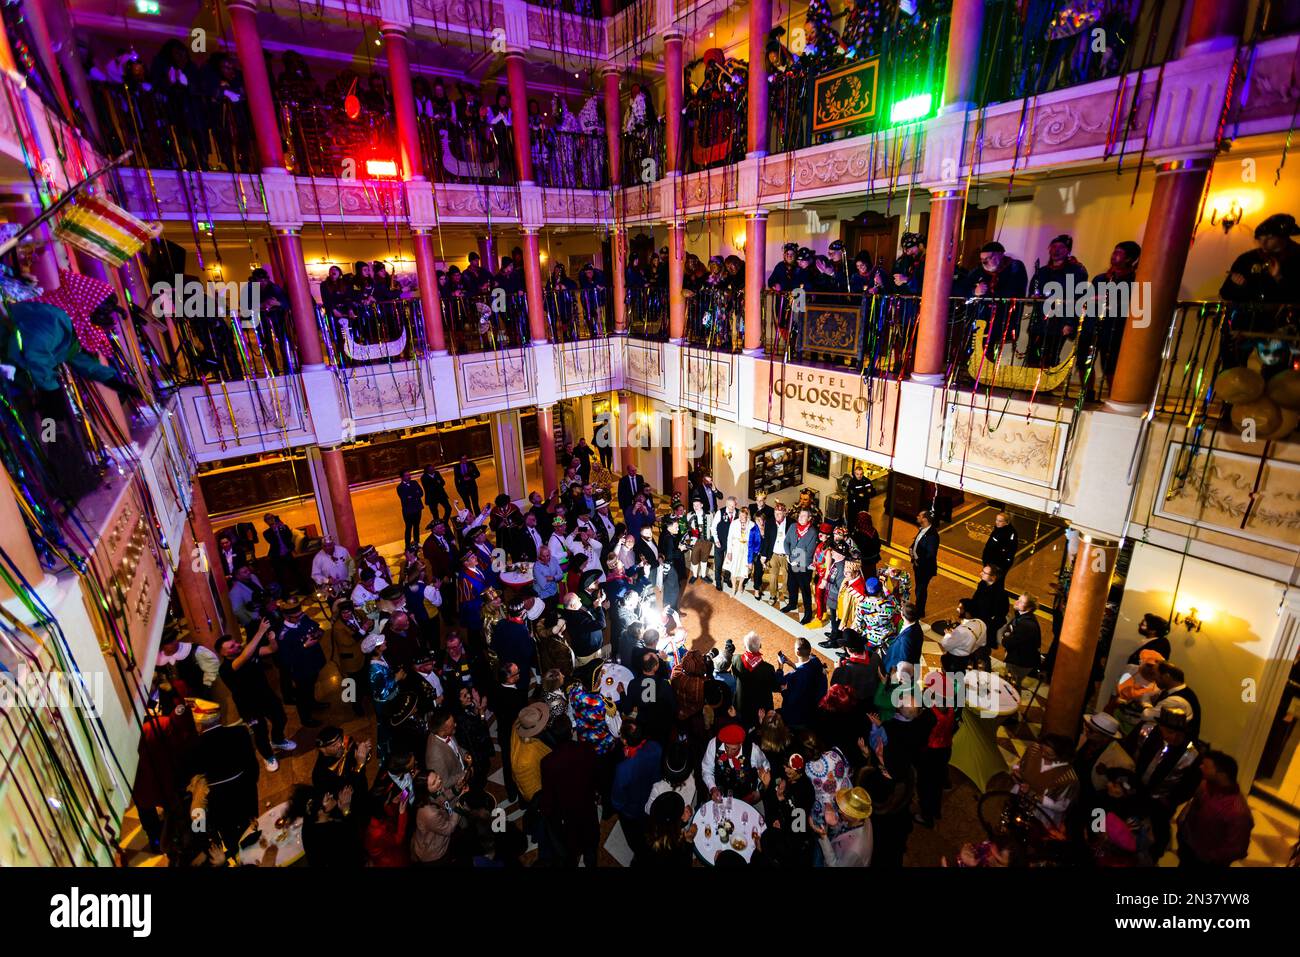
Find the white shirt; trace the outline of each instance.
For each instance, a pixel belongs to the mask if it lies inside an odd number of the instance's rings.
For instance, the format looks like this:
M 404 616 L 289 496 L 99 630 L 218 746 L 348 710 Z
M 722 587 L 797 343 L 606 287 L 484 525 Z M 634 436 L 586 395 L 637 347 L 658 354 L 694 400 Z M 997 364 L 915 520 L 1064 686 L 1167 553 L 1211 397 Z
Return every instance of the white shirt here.
M 568 561 L 569 555 L 569 549 L 567 546 L 567 540 L 557 532 L 552 534 L 547 544 L 551 551 L 553 560 L 563 565 Z
M 311 574 L 314 581 L 321 585 L 345 583 L 350 578 L 348 570 L 350 555 L 346 549 L 341 546 L 335 545 L 332 556 L 323 548 L 313 557 Z
M 444 695 L 444 691 L 443 686 L 437 674 L 436 670 L 432 671 L 427 674 L 418 671 L 417 668 L 416 673 L 420 675 L 433 689 L 435 694 L 435 698 L 442 699 Z
M 696 805 L 697 791 L 694 775 L 692 775 L 674 788 L 667 780 L 660 780 L 652 786 L 646 806 L 646 812 L 649 813 L 651 806 L 660 795 L 673 791 L 681 796 L 687 808 L 694 809 Z
M 352 591 L 350 598 L 354 605 L 359 609 L 367 602 L 378 601 L 378 593 L 370 590 L 363 584 L 358 582 Z M 375 582 L 376 588 L 380 590 L 387 587 L 387 583 L 381 583 L 376 577 Z
M 706 748 L 701 765 L 701 775 L 706 793 L 711 791 L 716 785 L 714 771 L 718 744 L 716 736 L 710 740 Z M 750 746 L 749 764 L 757 772 L 770 769 L 770 764 L 766 756 L 755 743 Z
M 574 570 L 575 560 L 582 560 L 583 564 L 581 571 L 596 571 L 600 573 L 600 581 L 605 581 L 605 575 L 601 565 L 602 548 L 599 542 L 593 538 L 589 538 L 585 545 L 577 538 L 577 532 L 574 537 L 569 540 L 569 551 L 571 558 L 570 571 Z
M 984 622 L 976 619 L 966 619 L 941 639 L 940 643 L 943 650 L 947 653 L 960 657 L 969 655 L 986 644 L 987 628 Z
M 785 536 L 788 520 L 781 520 L 776 523 L 774 546 L 773 551 L 773 555 L 786 555 Z

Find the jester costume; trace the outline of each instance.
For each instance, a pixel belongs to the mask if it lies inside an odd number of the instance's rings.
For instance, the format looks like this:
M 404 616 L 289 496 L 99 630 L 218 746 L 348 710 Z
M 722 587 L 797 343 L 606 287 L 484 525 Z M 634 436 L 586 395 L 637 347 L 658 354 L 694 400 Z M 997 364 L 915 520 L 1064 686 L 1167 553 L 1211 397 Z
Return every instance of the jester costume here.
M 481 640 L 482 626 L 482 614 L 484 594 L 490 586 L 487 577 L 477 566 L 471 566 L 467 564 L 461 570 L 457 583 L 458 610 L 461 626 L 467 630 L 476 641 Z

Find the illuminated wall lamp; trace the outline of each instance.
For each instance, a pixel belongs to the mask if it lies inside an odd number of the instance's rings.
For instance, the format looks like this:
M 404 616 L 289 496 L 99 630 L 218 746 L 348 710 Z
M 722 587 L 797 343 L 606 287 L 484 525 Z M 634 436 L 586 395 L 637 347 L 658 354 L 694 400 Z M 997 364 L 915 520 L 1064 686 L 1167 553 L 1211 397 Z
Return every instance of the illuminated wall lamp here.
M 742 230 L 736 233 L 732 239 L 733 247 L 739 251 L 743 252 L 746 246 L 747 238 L 746 232 Z
M 731 461 L 735 453 L 735 449 L 733 445 L 729 443 L 719 443 L 719 450 L 725 459 L 729 462 Z
M 368 175 L 376 178 L 383 177 L 397 177 L 397 163 L 391 160 L 369 159 L 366 162 L 366 170 Z
M 1177 625 L 1182 624 L 1189 633 L 1201 631 L 1204 622 L 1198 615 L 1198 611 L 1195 607 L 1191 607 L 1185 614 L 1177 612 L 1173 613 L 1172 620 L 1173 624 Z
M 1234 199 L 1229 202 L 1229 208 L 1222 216 L 1218 216 L 1217 208 L 1211 211 L 1211 225 L 1221 225 L 1225 234 L 1228 234 L 1236 225 L 1240 224 L 1244 216 L 1244 207 L 1238 200 Z

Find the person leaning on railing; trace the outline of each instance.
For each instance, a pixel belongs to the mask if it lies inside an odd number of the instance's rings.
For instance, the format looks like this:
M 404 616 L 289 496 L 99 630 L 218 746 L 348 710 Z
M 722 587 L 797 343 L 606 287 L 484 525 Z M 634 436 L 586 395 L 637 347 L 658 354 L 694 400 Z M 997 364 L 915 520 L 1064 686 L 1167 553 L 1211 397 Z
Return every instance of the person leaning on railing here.
M 1220 299 L 1231 302 L 1257 302 L 1295 305 L 1300 303 L 1300 246 L 1292 237 L 1300 234 L 1300 229 L 1293 214 L 1277 213 L 1267 218 L 1256 227 L 1254 235 L 1259 247 L 1242 254 L 1235 259 L 1219 291 Z

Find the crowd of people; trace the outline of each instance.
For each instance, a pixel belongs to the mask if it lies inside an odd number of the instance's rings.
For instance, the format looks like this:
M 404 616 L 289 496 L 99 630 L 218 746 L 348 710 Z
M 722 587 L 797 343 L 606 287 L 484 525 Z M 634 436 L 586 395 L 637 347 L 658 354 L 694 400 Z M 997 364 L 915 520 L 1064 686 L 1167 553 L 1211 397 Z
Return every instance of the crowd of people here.
M 156 768 L 158 753 L 172 754 L 169 787 L 153 772 L 135 794 L 147 831 L 180 864 L 235 858 L 257 811 L 257 781 L 299 746 L 287 733 L 286 704 L 317 740 L 311 783 L 297 788 L 284 820 L 301 820 L 306 860 L 312 865 L 597 865 L 605 822 L 616 816 L 633 866 L 690 866 L 700 829 L 739 802 L 761 817 L 706 864 L 900 867 L 914 827 L 934 828 L 943 814 L 953 742 L 963 720 L 960 688 L 981 671 L 998 670 L 1012 689 L 1050 676 L 1055 647 L 1045 657 L 1036 596 L 1008 594 L 1005 577 L 1022 550 L 1010 515 L 999 512 L 985 546 L 982 579 L 948 619 L 922 624 L 941 541 L 937 519 L 920 512 L 908 567 L 885 557 L 870 509 L 874 487 L 859 465 L 847 484 L 844 520 L 829 521 L 809 488 L 794 499 L 741 503 L 698 472 L 685 499 L 659 497 L 633 466 L 614 482 L 607 452 L 581 440 L 563 451 L 564 476 L 557 489 L 479 503 L 479 471 L 471 459 L 402 475 L 395 491 L 406 531 L 403 555 L 391 564 L 370 544 L 354 555 L 327 536 L 306 569 L 295 557 L 295 536 L 277 516 L 221 533 L 217 557 L 240 628 L 208 648 L 169 630 L 158 661 L 160 713 L 175 719 L 189 703 L 200 730 L 170 752 L 148 736 L 141 765 Z M 1080 740 L 1039 736 L 1012 770 L 1014 798 L 998 832 L 953 854 L 955 866 L 1041 864 L 1152 865 L 1177 831 L 1182 864 L 1226 864 L 1245 855 L 1252 825 L 1231 758 L 1200 743 L 1201 703 L 1170 656 L 1167 621 L 1148 614 L 1140 629 L 1143 639 L 1105 709 L 1086 716 Z M 826 634 L 819 655 L 806 631 L 774 656 L 756 631 L 696 641 L 679 612 L 689 589 L 749 595 Z M 343 707 L 375 721 L 373 740 L 322 723 L 323 710 Z M 921 654 L 928 634 L 943 652 L 937 670 Z M 213 824 L 199 835 L 186 826 L 198 806 Z M 265 563 L 254 558 L 259 536 L 269 549 Z M 1104 811 L 1105 828 L 1091 827 L 1095 809 Z M 499 766 L 501 789 L 487 786 Z M 186 825 L 171 833 L 168 814 Z

